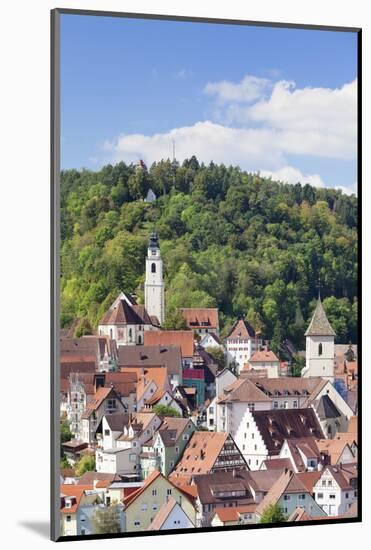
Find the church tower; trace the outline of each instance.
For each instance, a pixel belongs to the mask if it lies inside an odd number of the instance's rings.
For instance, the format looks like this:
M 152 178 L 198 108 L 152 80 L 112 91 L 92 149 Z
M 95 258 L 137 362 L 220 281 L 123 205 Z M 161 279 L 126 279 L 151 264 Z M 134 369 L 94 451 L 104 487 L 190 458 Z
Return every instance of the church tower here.
M 160 251 L 157 233 L 152 231 L 149 242 L 146 260 L 145 291 L 145 308 L 150 316 L 156 316 L 162 326 L 164 322 L 165 318 L 164 290 L 163 271 L 163 264 Z
M 302 377 L 321 377 L 334 382 L 334 361 L 335 353 L 334 340 L 336 335 L 328 320 L 319 296 L 316 308 L 312 317 L 311 321 L 305 334 L 306 338 L 306 365 L 302 372 Z

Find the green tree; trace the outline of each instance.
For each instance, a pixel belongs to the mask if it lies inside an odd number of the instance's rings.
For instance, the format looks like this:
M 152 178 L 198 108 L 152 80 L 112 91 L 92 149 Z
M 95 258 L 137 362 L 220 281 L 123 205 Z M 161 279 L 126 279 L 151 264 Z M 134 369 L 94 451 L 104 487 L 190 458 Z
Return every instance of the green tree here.
M 181 414 L 175 409 L 166 405 L 158 404 L 153 407 L 153 412 L 160 416 L 181 417 Z
M 263 513 L 260 519 L 259 523 L 279 523 L 286 522 L 287 518 L 283 512 L 283 510 L 279 504 L 271 504 L 266 507 L 263 511 Z
M 119 506 L 115 505 L 110 506 L 105 508 L 98 508 L 94 513 L 91 520 L 94 534 L 104 534 L 119 533 L 121 532 L 120 523 L 120 511 Z
M 77 325 L 74 333 L 74 337 L 79 338 L 85 335 L 91 335 L 93 332 L 91 325 L 88 318 L 84 317 L 79 321 Z
M 295 377 L 299 377 L 301 376 L 301 372 L 302 370 L 305 366 L 306 360 L 305 362 L 305 357 L 300 356 L 296 354 L 293 356 L 292 363 L 292 367 L 291 365 L 292 371 L 292 376 Z
M 181 313 L 179 309 L 173 308 L 167 312 L 163 326 L 164 330 L 187 330 L 187 325 L 186 321 L 184 317 Z
M 207 347 L 206 350 L 208 354 L 212 357 L 218 366 L 218 370 L 220 371 L 227 367 L 227 361 L 225 353 L 223 349 L 219 347 Z
M 85 472 L 90 471 L 94 471 L 95 469 L 95 457 L 92 455 L 83 455 L 78 462 L 76 466 L 76 476 L 81 477 Z
M 61 424 L 60 429 L 60 433 L 61 443 L 63 443 L 69 441 L 73 438 L 73 435 L 70 430 L 70 425 L 68 421 L 69 420 L 64 420 Z

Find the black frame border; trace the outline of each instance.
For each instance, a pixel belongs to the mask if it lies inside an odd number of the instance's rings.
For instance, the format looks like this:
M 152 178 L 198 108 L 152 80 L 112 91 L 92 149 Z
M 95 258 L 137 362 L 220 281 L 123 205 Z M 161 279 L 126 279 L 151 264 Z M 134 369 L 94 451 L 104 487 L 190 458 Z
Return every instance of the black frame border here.
M 56 542 L 103 539 L 162 536 L 177 534 L 191 534 L 226 531 L 246 531 L 258 529 L 276 529 L 274 528 L 357 523 L 362 522 L 362 394 L 361 390 L 362 386 L 362 27 L 329 26 L 314 24 L 302 24 L 184 16 L 77 9 L 57 8 L 51 10 L 50 62 L 51 74 L 50 102 L 51 116 L 50 132 L 51 136 L 50 150 L 51 204 L 50 236 L 51 274 L 50 284 L 51 292 L 50 326 L 51 348 L 51 370 L 50 407 L 51 423 L 50 446 L 51 450 L 50 507 L 50 539 Z M 139 19 L 219 24 L 245 26 L 280 28 L 342 32 L 357 33 L 357 192 L 359 209 L 358 230 L 359 241 L 358 254 L 358 387 L 358 512 L 356 517 L 315 520 L 289 523 L 261 524 L 195 528 L 160 531 L 143 531 L 116 534 L 60 536 L 59 497 L 59 469 L 60 437 L 59 414 L 60 380 L 59 347 L 60 291 L 60 197 L 59 189 L 60 181 L 60 16 L 65 14 L 132 19 Z

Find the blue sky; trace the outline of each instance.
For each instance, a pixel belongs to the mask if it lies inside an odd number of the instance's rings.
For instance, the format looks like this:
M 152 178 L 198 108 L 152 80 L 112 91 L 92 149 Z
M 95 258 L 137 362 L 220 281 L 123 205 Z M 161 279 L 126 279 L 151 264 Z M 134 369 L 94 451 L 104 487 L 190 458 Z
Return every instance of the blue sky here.
M 299 180 L 321 186 L 342 187 L 348 192 L 353 190 L 356 179 L 356 109 L 357 39 L 354 33 L 143 20 L 74 15 L 62 15 L 61 32 L 61 150 L 62 168 L 81 167 L 97 169 L 108 162 L 144 160 L 148 163 L 170 156 L 172 141 L 176 142 L 176 156 L 180 160 L 194 153 L 200 160 L 238 164 L 245 169 L 293 182 Z

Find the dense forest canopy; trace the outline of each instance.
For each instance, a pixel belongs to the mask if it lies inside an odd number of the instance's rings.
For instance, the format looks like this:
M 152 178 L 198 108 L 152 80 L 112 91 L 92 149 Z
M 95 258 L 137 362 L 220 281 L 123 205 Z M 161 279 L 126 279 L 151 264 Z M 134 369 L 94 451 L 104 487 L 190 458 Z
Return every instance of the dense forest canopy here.
M 357 197 L 344 195 L 341 191 L 298 184 L 294 185 L 280 183 L 231 167 L 211 163 L 206 166 L 193 157 L 180 164 L 168 160 L 154 163 L 149 170 L 122 162 L 105 166 L 100 171 L 64 170 L 61 174 L 61 324 L 66 327 L 77 317 L 94 327 L 121 289 L 136 294 L 139 300 L 143 298 L 144 266 L 149 233 L 155 228 L 159 234 L 165 272 L 167 316 L 175 321 L 178 307 L 219 307 L 223 335 L 238 316 L 244 316 L 276 345 L 287 337 L 303 348 L 303 335 L 316 301 L 319 281 L 325 309 L 340 343 L 357 342 Z M 157 196 L 156 202 L 148 203 L 143 200 L 150 187 Z

